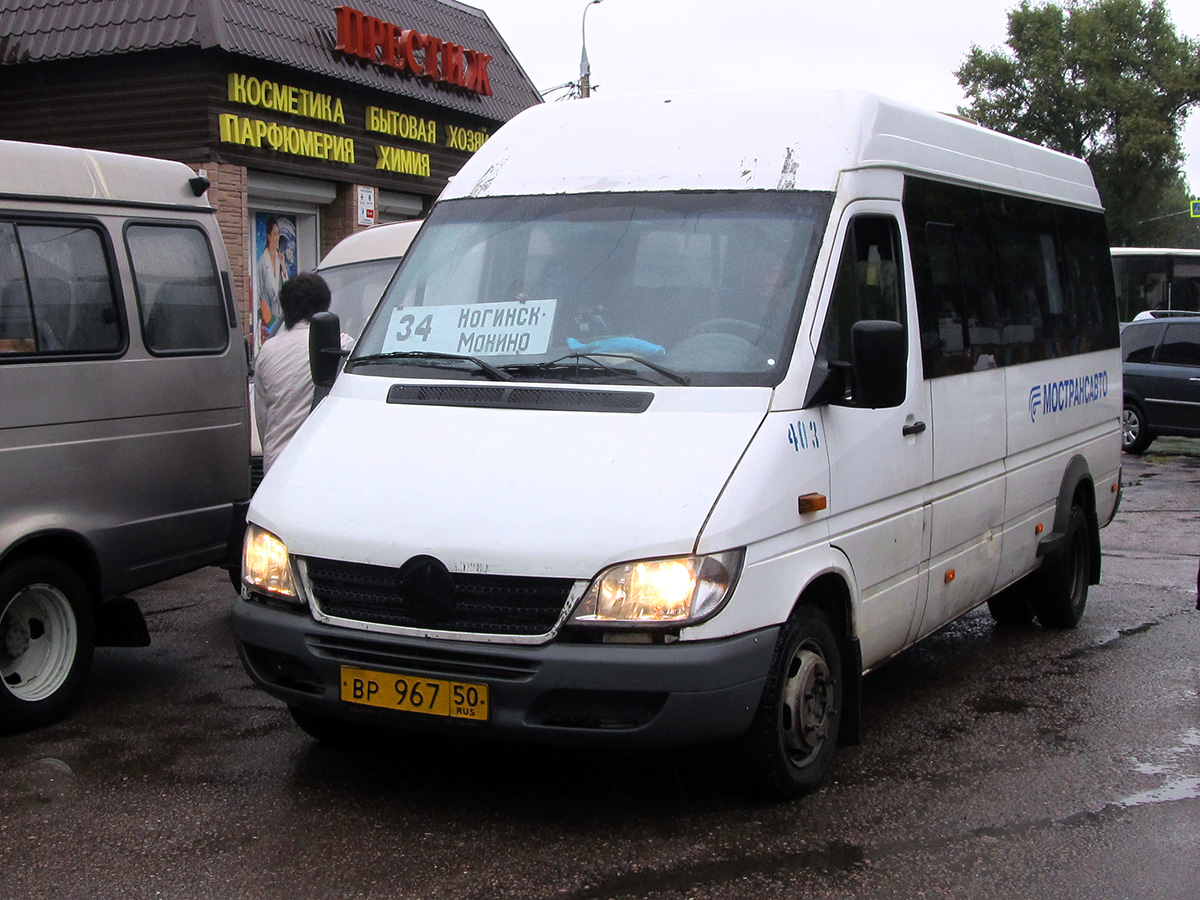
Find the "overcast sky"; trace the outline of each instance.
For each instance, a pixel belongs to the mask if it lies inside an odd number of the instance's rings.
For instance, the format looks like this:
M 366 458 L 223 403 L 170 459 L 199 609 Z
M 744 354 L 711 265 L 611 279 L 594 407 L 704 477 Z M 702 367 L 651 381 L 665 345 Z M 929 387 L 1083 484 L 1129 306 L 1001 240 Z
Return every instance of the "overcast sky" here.
M 1002 47 L 1007 35 L 1007 12 L 1018 4 L 999 0 L 936 0 L 926 3 L 897 0 L 604 0 L 590 7 L 586 0 L 463 0 L 486 11 L 539 90 L 578 80 L 583 13 L 587 6 L 586 36 L 592 83 L 603 96 L 697 88 L 777 86 L 784 87 L 844 87 L 870 90 L 924 107 L 953 112 L 965 100 L 953 74 L 974 43 L 986 49 Z M 1200 39 L 1200 0 L 1166 0 L 1178 33 Z M 1193 113 L 1183 137 L 1188 159 L 1185 167 L 1192 190 L 1200 193 L 1200 114 Z

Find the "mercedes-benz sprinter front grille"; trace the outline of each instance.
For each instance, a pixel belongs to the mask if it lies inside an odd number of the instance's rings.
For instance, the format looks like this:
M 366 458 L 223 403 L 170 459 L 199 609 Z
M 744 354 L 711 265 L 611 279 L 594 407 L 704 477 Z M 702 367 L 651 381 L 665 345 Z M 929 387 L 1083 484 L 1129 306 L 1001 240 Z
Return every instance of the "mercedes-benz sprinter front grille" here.
M 575 581 L 568 579 L 449 573 L 440 580 L 415 578 L 405 569 L 311 558 L 306 560 L 308 579 L 317 608 L 326 616 L 381 625 L 473 634 L 532 636 L 550 633 L 559 620 Z

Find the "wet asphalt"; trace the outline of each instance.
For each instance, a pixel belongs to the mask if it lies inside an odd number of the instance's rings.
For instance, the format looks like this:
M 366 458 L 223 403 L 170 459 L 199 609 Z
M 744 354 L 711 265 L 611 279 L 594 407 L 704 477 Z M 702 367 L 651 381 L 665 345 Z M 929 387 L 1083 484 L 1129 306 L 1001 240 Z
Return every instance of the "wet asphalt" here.
M 719 748 L 619 753 L 377 737 L 350 751 L 316 745 L 293 725 L 284 707 L 252 687 L 236 657 L 228 620 L 233 593 L 223 573 L 210 569 L 137 593 L 153 635 L 150 649 L 100 649 L 83 701 L 67 720 L 37 732 L 0 738 L 0 898 L 288 898 L 429 898 L 571 900 L 754 898 L 1138 898 L 1200 899 L 1200 620 L 1195 593 L 1200 534 L 1200 441 L 1159 440 L 1141 458 L 1125 457 L 1123 506 L 1104 532 L 1103 584 L 1093 588 L 1082 624 L 1073 631 L 997 627 L 984 609 L 970 614 L 866 678 L 862 745 L 842 749 L 823 789 L 800 802 L 771 804 L 749 799 Z

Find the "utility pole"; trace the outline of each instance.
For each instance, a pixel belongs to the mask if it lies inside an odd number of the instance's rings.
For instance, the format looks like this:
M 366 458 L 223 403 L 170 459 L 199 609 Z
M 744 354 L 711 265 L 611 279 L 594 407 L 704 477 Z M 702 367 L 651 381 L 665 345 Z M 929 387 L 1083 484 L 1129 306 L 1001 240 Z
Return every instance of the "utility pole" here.
M 583 13 L 582 24 L 582 51 L 580 67 L 580 78 L 579 82 L 580 98 L 585 99 L 590 96 L 590 67 L 586 50 L 586 19 L 588 8 L 603 1 L 601 0 L 588 0 Z

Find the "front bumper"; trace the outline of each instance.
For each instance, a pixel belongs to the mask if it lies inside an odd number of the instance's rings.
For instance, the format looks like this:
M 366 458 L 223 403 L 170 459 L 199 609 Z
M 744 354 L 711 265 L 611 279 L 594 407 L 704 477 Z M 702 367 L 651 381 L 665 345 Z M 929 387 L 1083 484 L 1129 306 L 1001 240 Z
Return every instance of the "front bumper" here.
M 539 647 L 409 638 L 356 631 L 315 622 L 309 615 L 238 598 L 234 605 L 233 622 L 240 657 L 250 676 L 263 690 L 291 705 L 313 712 L 390 727 L 480 736 L 522 737 L 557 742 L 644 746 L 695 743 L 736 737 L 748 728 L 757 709 L 778 636 L 776 627 L 721 640 L 650 645 L 551 643 Z M 342 666 L 488 684 L 490 695 L 490 720 L 484 723 L 361 706 L 339 699 Z

